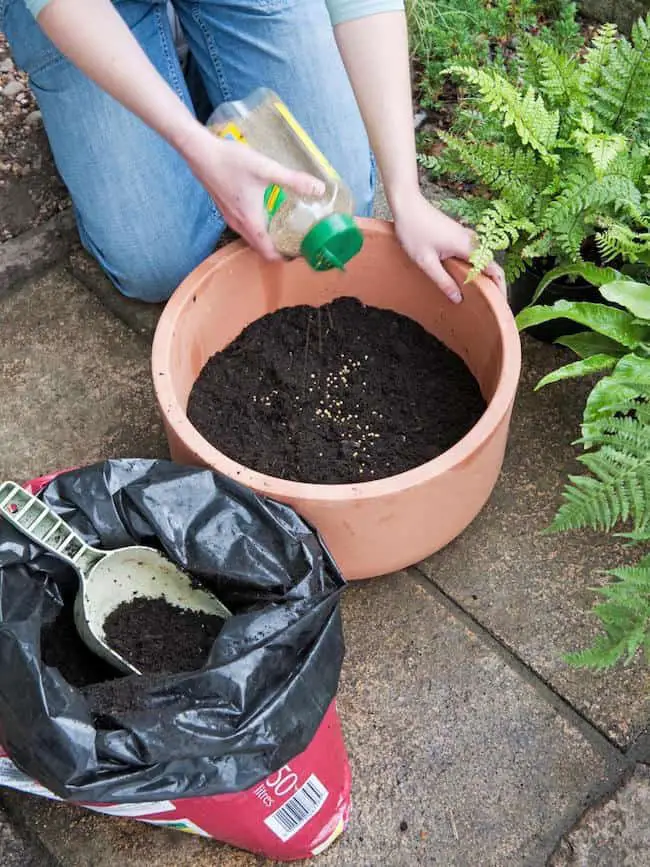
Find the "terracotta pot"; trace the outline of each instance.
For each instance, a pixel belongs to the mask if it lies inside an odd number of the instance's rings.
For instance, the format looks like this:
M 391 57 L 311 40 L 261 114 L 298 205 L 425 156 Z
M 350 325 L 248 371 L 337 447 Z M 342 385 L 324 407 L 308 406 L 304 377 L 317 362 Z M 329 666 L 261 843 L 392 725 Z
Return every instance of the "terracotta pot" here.
M 208 466 L 272 498 L 290 504 L 320 532 L 347 579 L 352 580 L 387 574 L 418 562 L 446 545 L 466 528 L 489 498 L 502 464 L 521 362 L 519 337 L 508 304 L 491 281 L 482 278 L 466 286 L 464 304 L 451 305 L 402 251 L 390 223 L 368 219 L 362 222 L 366 240 L 363 251 L 344 272 L 315 273 L 302 261 L 267 264 L 242 243 L 231 244 L 206 260 L 181 285 L 166 306 L 157 328 L 153 348 L 153 382 L 174 461 Z M 188 421 L 186 407 L 192 386 L 210 356 L 227 345 L 252 321 L 278 308 L 302 304 L 321 305 L 341 296 L 353 296 L 370 305 L 396 310 L 418 321 L 467 361 L 489 405 L 484 415 L 462 440 L 439 457 L 419 467 L 387 479 L 344 485 L 309 484 L 282 480 L 248 469 L 211 446 Z M 465 279 L 468 265 L 449 261 L 446 267 L 459 280 Z

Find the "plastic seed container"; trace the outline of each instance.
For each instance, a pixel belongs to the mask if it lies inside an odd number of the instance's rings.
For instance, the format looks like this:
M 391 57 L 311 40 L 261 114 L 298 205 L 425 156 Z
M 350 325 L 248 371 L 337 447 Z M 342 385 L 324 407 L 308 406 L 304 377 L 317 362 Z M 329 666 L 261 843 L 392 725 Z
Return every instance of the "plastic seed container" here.
M 269 232 L 277 251 L 289 258 L 303 256 L 315 270 L 342 269 L 362 248 L 363 236 L 353 217 L 355 206 L 351 191 L 279 97 L 270 89 L 260 88 L 243 100 L 225 103 L 218 107 L 208 120 L 208 126 L 217 136 L 246 144 L 286 167 L 311 174 L 325 182 L 326 190 L 324 197 L 302 197 L 275 184 L 268 187 L 264 196 L 264 206 L 269 218 Z

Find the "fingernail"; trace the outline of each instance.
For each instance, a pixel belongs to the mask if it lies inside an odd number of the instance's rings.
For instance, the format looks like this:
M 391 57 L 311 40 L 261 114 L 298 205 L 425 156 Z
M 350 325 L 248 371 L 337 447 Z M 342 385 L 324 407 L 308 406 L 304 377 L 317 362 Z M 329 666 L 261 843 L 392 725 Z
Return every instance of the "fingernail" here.
M 323 182 L 317 181 L 313 183 L 313 196 L 323 196 L 325 193 L 325 185 Z
M 462 293 L 458 290 L 449 295 L 449 299 L 452 303 L 457 304 L 461 303 L 463 299 Z

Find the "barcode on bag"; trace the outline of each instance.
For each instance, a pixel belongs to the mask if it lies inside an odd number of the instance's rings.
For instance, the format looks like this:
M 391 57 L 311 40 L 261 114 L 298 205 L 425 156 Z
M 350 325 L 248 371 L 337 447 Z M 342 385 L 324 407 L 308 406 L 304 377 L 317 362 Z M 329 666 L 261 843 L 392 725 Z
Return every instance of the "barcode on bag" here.
M 277 810 L 265 819 L 265 824 L 283 843 L 290 839 L 313 817 L 318 813 L 328 797 L 328 791 L 316 776 L 312 774 L 299 790 Z

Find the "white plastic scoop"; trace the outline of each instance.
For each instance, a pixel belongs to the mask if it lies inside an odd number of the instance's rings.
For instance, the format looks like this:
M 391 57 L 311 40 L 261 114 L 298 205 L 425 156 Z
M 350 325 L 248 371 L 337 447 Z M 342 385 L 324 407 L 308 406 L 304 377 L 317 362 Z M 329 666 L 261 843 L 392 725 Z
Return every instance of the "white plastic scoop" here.
M 130 674 L 142 673 L 107 644 L 104 629 L 105 620 L 117 607 L 136 598 L 163 598 L 169 604 L 226 618 L 231 614 L 213 595 L 192 586 L 190 577 L 157 550 L 143 546 L 132 546 L 110 551 L 103 551 L 90 546 L 63 520 L 40 500 L 12 481 L 0 483 L 0 513 L 25 536 L 74 567 L 80 580 L 74 607 L 75 624 L 82 639 L 91 650 L 110 664 Z

